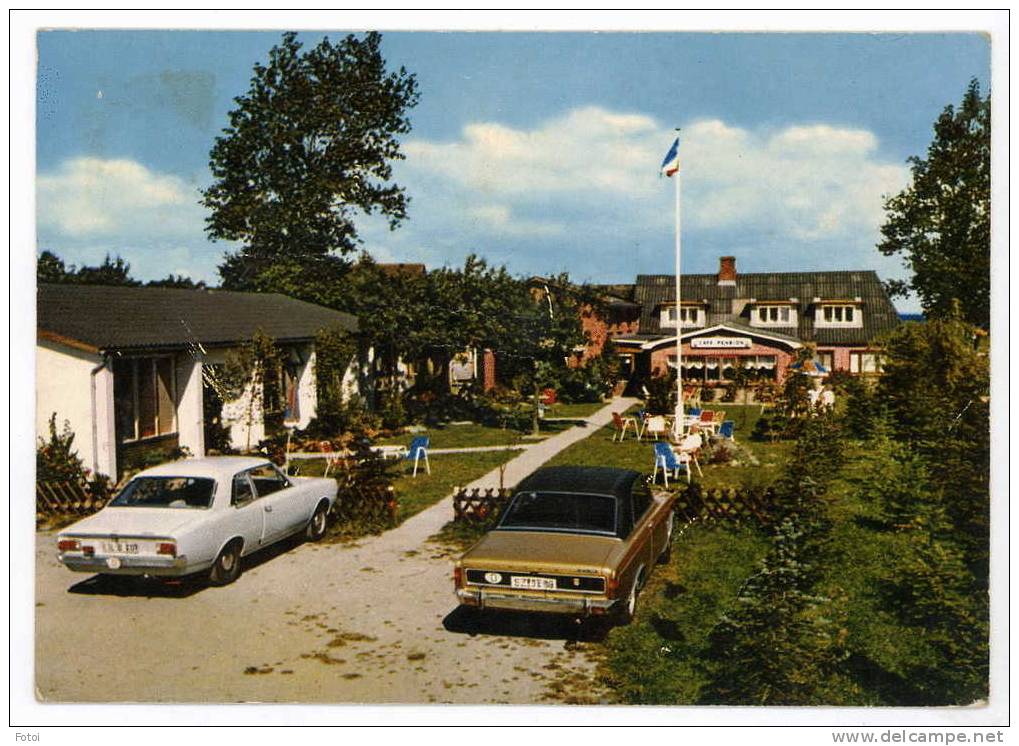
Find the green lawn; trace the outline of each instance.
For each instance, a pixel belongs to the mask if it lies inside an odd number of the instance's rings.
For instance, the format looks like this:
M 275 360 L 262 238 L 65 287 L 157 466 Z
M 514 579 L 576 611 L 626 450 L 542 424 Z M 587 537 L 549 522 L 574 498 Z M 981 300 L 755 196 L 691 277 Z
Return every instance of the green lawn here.
M 759 406 L 713 405 L 712 409 L 724 409 L 737 424 L 735 432 L 738 444 L 751 452 L 759 462 L 758 466 L 736 466 L 702 463 L 703 477 L 695 476 L 706 487 L 729 486 L 763 487 L 773 482 L 781 473 L 792 447 L 790 442 L 767 443 L 750 441 L 749 434 L 759 414 Z M 614 426 L 608 425 L 553 457 L 548 465 L 593 465 L 629 468 L 644 472 L 651 472 L 654 465 L 652 440 L 637 441 L 630 430 L 623 442 L 613 442 Z M 747 424 L 741 427 L 744 417 Z
M 518 450 L 498 451 L 452 454 L 435 454 L 430 456 L 432 475 L 425 473 L 423 463 L 419 465 L 417 477 L 411 477 L 412 463 L 404 460 L 389 462 L 389 472 L 394 478 L 393 486 L 399 503 L 398 524 L 436 503 L 453 492 L 456 487 L 466 485 L 518 455 Z M 301 461 L 301 476 L 322 476 L 326 462 L 321 460 Z
M 509 428 L 494 427 L 473 423 L 435 425 L 421 432 L 405 433 L 388 438 L 380 439 L 377 443 L 387 445 L 408 445 L 416 435 L 427 435 L 430 440 L 430 447 L 436 449 L 525 444 L 543 438 L 570 428 L 574 423 L 566 421 L 540 421 L 540 432 L 537 437 L 528 432 L 523 432 Z M 560 405 L 564 407 L 597 407 L 597 405 L 578 404 L 580 405 Z M 586 415 L 575 414 L 571 413 L 557 416 L 581 417 Z
M 458 448 L 480 446 L 511 445 L 526 442 L 521 432 L 507 428 L 491 427 L 474 423 L 467 424 L 449 424 L 431 427 L 426 431 L 418 433 L 406 433 L 390 438 L 378 440 L 379 444 L 393 445 L 391 444 L 408 445 L 415 436 L 424 435 L 429 436 L 431 448 Z
M 629 625 L 612 629 L 605 641 L 605 655 L 599 673 L 620 702 L 634 704 L 696 704 L 706 674 L 702 661 L 708 635 L 722 614 L 733 602 L 741 586 L 767 551 L 768 542 L 763 532 L 747 527 L 698 523 L 676 537 L 670 564 L 656 568 L 639 599 L 637 618 Z
M 551 409 L 546 412 L 546 416 L 555 418 L 574 417 L 581 418 L 589 416 L 606 406 L 606 402 L 585 402 L 581 403 L 559 403 L 554 405 Z
M 747 526 L 696 523 L 677 533 L 670 564 L 657 568 L 640 598 L 637 617 L 631 625 L 612 629 L 605 640 L 600 674 L 622 703 L 697 705 L 701 687 L 708 679 L 710 663 L 706 657 L 708 635 L 722 613 L 733 604 L 742 584 L 754 571 L 770 545 L 764 531 Z M 887 529 L 878 519 L 875 508 L 858 498 L 853 480 L 860 475 L 860 446 L 852 443 L 842 472 L 826 493 L 833 525 L 829 547 L 831 555 L 818 588 L 828 596 L 845 599 L 848 657 L 840 666 L 837 688 L 830 692 L 830 704 L 840 706 L 889 706 L 924 705 L 924 700 L 909 680 L 910 671 L 926 664 L 923 637 L 904 625 L 880 603 L 879 589 L 889 570 L 890 559 L 903 554 L 908 535 Z

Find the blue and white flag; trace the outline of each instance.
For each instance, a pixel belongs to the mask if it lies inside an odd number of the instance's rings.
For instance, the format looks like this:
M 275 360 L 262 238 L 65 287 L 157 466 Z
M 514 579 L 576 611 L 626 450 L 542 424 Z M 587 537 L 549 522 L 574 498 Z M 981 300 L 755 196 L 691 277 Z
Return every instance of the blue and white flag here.
M 679 140 L 677 137 L 669 150 L 662 163 L 660 173 L 670 178 L 679 171 Z

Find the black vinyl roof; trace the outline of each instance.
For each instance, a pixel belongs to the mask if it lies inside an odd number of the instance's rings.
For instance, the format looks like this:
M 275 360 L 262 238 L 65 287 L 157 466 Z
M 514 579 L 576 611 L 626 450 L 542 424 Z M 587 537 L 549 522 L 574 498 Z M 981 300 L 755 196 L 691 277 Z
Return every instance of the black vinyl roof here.
M 819 344 L 867 344 L 899 323 L 898 315 L 875 271 L 844 271 L 738 273 L 735 286 L 718 285 L 718 274 L 685 274 L 680 277 L 683 302 L 707 302 L 706 326 L 732 322 L 748 324 L 750 309 L 746 302 L 752 299 L 756 302 L 779 301 L 787 302 L 795 298 L 799 326 L 784 328 L 767 328 L 804 341 L 813 341 Z M 639 328 L 642 334 L 672 334 L 672 329 L 661 330 L 659 310 L 663 303 L 675 302 L 675 275 L 638 275 L 633 300 L 642 306 Z M 815 297 L 824 301 L 861 299 L 863 328 L 814 328 L 812 307 Z
M 175 349 L 198 343 L 210 347 L 228 345 L 251 339 L 258 328 L 278 341 L 310 341 L 322 328 L 337 327 L 354 332 L 358 327 L 355 316 L 281 295 L 204 289 L 48 284 L 39 284 L 37 301 L 37 330 L 41 336 L 82 344 L 102 350 L 150 348 Z
M 556 466 L 540 468 L 519 483 L 515 492 L 567 492 L 581 494 L 609 495 L 624 500 L 628 499 L 634 481 L 641 476 L 638 471 L 609 467 L 575 466 Z

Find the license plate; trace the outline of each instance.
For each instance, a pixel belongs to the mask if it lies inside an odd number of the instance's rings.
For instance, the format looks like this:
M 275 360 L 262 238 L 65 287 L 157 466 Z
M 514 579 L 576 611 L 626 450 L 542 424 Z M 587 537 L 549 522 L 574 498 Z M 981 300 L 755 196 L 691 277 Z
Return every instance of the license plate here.
M 511 587 L 525 589 L 552 590 L 556 590 L 556 579 L 535 577 L 517 577 L 515 576 L 511 578 Z
M 137 543 L 119 542 L 108 542 L 104 541 L 101 545 L 105 554 L 139 554 L 139 546 Z

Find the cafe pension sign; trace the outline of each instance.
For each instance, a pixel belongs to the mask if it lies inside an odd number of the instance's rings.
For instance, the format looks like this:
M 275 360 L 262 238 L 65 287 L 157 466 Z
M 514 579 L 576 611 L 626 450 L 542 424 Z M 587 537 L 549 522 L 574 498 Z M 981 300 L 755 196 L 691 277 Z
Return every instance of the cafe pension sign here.
M 690 347 L 696 349 L 744 349 L 752 347 L 752 340 L 748 337 L 729 337 L 717 336 L 715 337 L 704 337 L 694 338 L 690 340 Z

